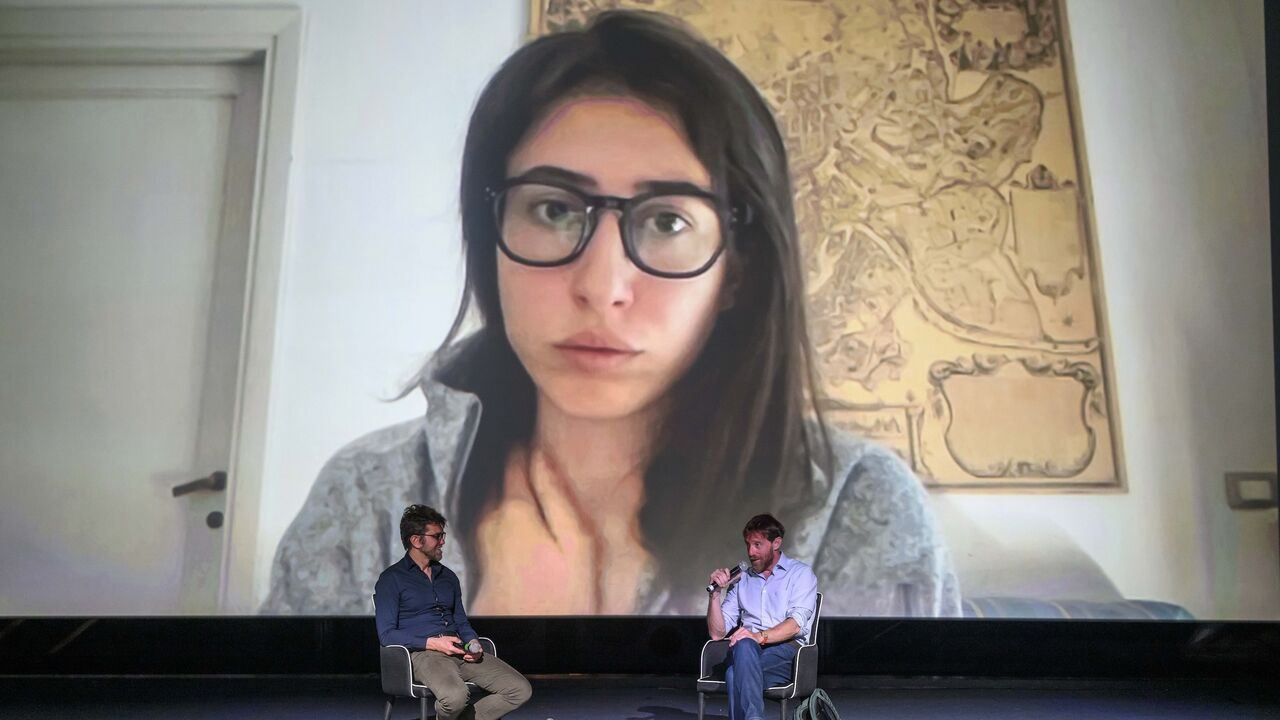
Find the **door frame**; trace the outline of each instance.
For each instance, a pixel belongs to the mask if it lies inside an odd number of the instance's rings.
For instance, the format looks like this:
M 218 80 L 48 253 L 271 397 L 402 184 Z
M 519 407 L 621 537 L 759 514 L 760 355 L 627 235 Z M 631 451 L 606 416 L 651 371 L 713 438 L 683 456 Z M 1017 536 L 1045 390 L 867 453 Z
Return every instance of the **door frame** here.
M 287 222 L 288 199 L 304 18 L 296 6 L 132 6 L 0 7 L 0 63 L 39 64 L 73 62 L 124 64 L 174 63 L 215 64 L 260 59 L 264 72 L 252 201 L 248 258 L 233 416 L 226 519 L 217 603 L 221 612 L 246 613 L 256 611 L 255 566 L 271 389 L 271 375 Z

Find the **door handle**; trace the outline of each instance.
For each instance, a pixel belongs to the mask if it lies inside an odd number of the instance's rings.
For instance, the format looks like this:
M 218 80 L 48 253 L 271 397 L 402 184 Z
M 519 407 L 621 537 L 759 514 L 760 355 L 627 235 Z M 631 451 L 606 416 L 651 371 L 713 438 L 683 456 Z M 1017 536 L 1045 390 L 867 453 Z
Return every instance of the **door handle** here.
M 208 476 L 187 482 L 173 487 L 172 492 L 173 497 L 177 497 L 197 491 L 204 490 L 217 492 L 225 490 L 227 483 L 227 475 L 225 471 L 215 471 Z

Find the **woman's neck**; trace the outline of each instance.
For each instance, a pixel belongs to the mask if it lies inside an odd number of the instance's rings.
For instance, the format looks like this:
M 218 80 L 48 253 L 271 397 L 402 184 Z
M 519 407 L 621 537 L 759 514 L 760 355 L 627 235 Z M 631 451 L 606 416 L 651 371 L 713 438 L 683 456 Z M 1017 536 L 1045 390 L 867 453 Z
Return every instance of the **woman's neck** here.
M 645 410 L 622 418 L 602 419 L 574 417 L 563 412 L 544 397 L 540 395 L 530 449 L 550 461 L 580 496 L 590 496 L 599 493 L 610 493 L 625 479 L 642 475 L 649 458 L 655 430 L 655 411 Z

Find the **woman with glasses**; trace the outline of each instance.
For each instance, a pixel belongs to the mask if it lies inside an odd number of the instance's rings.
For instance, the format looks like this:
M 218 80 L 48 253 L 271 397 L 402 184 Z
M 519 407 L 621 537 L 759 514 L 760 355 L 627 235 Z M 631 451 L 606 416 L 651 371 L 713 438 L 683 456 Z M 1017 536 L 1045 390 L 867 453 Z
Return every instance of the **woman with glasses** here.
M 475 614 L 702 614 L 707 568 L 724 566 L 741 554 L 740 519 L 769 511 L 788 523 L 791 553 L 813 564 L 830 614 L 958 615 L 957 583 L 919 482 L 895 454 L 864 440 L 830 431 L 820 419 L 805 323 L 803 275 L 785 150 L 774 119 L 750 81 L 715 49 L 665 17 L 615 11 L 600 15 L 587 29 L 538 38 L 515 53 L 487 84 L 472 115 L 463 158 L 461 202 L 467 290 L 450 335 L 419 378 L 428 403 L 426 418 L 377 432 L 347 447 L 330 461 L 278 549 L 268 610 L 359 613 L 397 538 L 387 530 L 391 510 L 418 501 L 442 507 L 456 522 L 449 561 L 469 589 L 468 609 Z M 465 337 L 459 330 L 473 310 L 481 328 Z

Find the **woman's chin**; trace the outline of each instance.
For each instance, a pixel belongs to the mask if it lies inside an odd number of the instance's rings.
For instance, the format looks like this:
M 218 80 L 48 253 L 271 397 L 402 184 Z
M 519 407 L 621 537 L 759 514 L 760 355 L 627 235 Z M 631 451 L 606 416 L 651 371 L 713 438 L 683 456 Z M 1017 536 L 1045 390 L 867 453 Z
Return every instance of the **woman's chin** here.
M 651 393 L 638 392 L 634 389 L 596 382 L 566 383 L 560 387 L 543 388 L 541 394 L 559 411 L 573 418 L 604 421 L 625 419 L 643 412 L 652 404 Z

